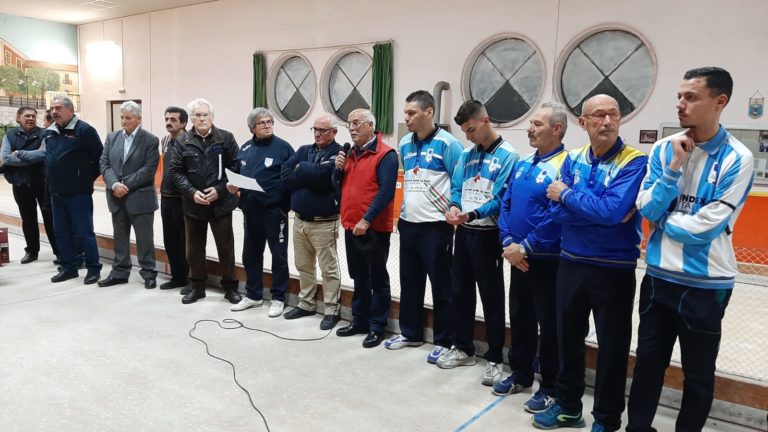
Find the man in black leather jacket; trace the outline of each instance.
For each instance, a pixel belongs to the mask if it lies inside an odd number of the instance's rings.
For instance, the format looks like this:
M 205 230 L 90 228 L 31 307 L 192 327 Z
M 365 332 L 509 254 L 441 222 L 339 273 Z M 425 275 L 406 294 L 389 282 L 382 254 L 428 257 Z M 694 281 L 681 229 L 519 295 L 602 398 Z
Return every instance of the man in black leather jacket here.
M 207 281 L 206 256 L 207 227 L 210 226 L 216 243 L 222 277 L 221 284 L 225 291 L 225 298 L 232 303 L 237 303 L 242 299 L 237 290 L 238 282 L 234 273 L 234 238 L 232 224 L 232 211 L 238 206 L 235 196 L 229 193 L 226 188 L 227 179 L 225 168 L 234 169 L 236 155 L 239 149 L 231 132 L 213 127 L 214 111 L 210 103 L 203 99 L 195 99 L 186 106 L 194 127 L 185 135 L 181 148 L 173 153 L 170 173 L 182 196 L 182 206 L 185 217 L 187 244 L 187 261 L 190 269 L 189 276 L 191 292 L 183 297 L 182 303 L 187 304 L 192 303 L 206 296 L 205 289 Z

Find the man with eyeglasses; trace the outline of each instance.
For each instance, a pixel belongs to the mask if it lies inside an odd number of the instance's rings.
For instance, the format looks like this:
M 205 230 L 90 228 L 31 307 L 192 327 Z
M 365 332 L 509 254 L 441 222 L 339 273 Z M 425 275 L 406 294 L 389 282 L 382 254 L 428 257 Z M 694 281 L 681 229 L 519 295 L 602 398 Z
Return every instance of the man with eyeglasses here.
M 314 136 L 314 144 L 301 146 L 289 160 L 283 164 L 281 176 L 285 186 L 291 192 L 291 208 L 295 216 L 293 234 L 295 263 L 299 272 L 300 289 L 298 306 L 283 315 L 285 319 L 295 319 L 315 314 L 316 274 L 316 261 L 319 262 L 323 283 L 324 316 L 320 324 L 320 330 L 330 330 L 339 322 L 340 273 L 338 263 L 336 240 L 338 236 L 339 198 L 332 179 L 336 156 L 343 149 L 335 140 L 338 127 L 337 119 L 327 113 L 315 119 L 311 130 Z
M 552 202 L 550 208 L 553 221 L 562 224 L 561 252 L 556 284 L 556 317 L 560 364 L 555 386 L 556 402 L 543 412 L 534 415 L 533 423 L 536 428 L 582 427 L 586 425 L 582 415 L 582 398 L 585 386 L 585 336 L 588 332 L 590 312 L 594 318 L 599 349 L 596 373 L 592 431 L 614 431 L 620 428 L 624 402 L 627 366 L 632 330 L 632 311 L 636 286 L 635 269 L 640 252 L 641 220 L 634 203 L 646 170 L 647 155 L 623 142 L 619 135 L 621 114 L 618 102 L 608 95 L 601 94 L 589 98 L 583 105 L 579 123 L 589 136 L 590 144 L 570 152 L 569 159 L 561 166 L 561 178 L 551 182 L 547 189 L 547 196 Z
M 209 225 L 217 247 L 222 287 L 225 291 L 224 298 L 234 305 L 241 300 L 234 268 L 234 236 L 232 226 L 232 212 L 237 206 L 236 198 L 226 190 L 227 179 L 225 169 L 235 170 L 238 147 L 233 135 L 229 132 L 214 126 L 214 109 L 206 99 L 197 98 L 186 106 L 193 128 L 183 136 L 183 142 L 179 149 L 173 152 L 170 173 L 182 196 L 182 207 L 184 212 L 187 246 L 187 260 L 189 268 L 189 280 L 191 291 L 182 298 L 182 304 L 190 304 L 206 297 L 205 289 L 207 284 L 206 253 L 207 231 Z
M 393 230 L 393 208 L 398 169 L 397 155 L 394 149 L 379 138 L 375 133 L 375 117 L 368 109 L 356 109 L 348 115 L 348 125 L 354 146 L 347 155 L 340 152 L 335 161 L 334 181 L 341 184 L 342 197 L 341 204 L 341 223 L 345 231 L 346 255 L 350 276 L 354 281 L 354 292 L 352 304 L 352 323 L 336 331 L 337 336 L 346 337 L 361 334 L 367 334 L 362 343 L 363 348 L 377 347 L 383 340 L 390 309 L 390 281 L 387 269 L 391 234 Z
M 464 146 L 451 134 L 434 123 L 435 103 L 433 96 L 428 91 L 420 90 L 412 93 L 406 98 L 404 107 L 405 123 L 410 133 L 400 140 L 399 151 L 404 172 L 403 202 L 398 225 L 400 240 L 400 278 L 401 292 L 399 322 L 401 334 L 392 337 L 384 343 L 385 348 L 394 350 L 423 344 L 423 309 L 427 275 L 429 278 L 432 292 L 434 317 L 434 348 L 427 357 L 427 362 L 432 364 L 453 345 L 453 314 L 451 298 L 451 256 L 454 228 L 444 220 L 451 197 L 451 178 Z
M 238 304 L 232 306 L 231 311 L 241 311 L 263 305 L 263 265 L 265 244 L 268 244 L 272 257 L 272 285 L 270 289 L 271 299 L 268 317 L 277 317 L 283 313 L 285 296 L 287 290 L 289 273 L 287 257 L 288 249 L 288 213 L 290 206 L 290 194 L 281 180 L 281 167 L 295 154 L 291 145 L 273 134 L 274 117 L 265 107 L 253 108 L 247 118 L 247 125 L 254 136 L 242 146 L 237 156 L 237 167 L 234 171 L 256 180 L 264 191 L 240 189 L 228 183 L 228 190 L 234 194 L 239 192 L 239 208 L 243 211 L 244 231 L 243 264 L 247 275 L 246 294 Z

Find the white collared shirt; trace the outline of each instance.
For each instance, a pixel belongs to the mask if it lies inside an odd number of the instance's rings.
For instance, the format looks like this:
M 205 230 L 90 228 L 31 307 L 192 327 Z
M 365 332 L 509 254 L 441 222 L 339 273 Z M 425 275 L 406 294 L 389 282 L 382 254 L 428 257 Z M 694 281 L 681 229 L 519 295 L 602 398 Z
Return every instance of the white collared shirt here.
M 136 135 L 139 128 L 138 126 L 131 134 L 127 134 L 124 129 L 123 131 L 122 129 L 122 134 L 124 138 L 124 156 L 123 160 L 125 161 L 132 145 L 134 139 Z

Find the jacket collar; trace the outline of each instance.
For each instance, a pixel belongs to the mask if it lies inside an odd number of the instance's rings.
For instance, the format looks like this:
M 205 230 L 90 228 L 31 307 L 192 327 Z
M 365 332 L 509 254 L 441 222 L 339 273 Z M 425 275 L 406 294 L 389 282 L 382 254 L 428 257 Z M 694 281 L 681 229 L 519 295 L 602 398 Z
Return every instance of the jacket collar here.
M 700 145 L 698 147 L 710 154 L 713 154 L 717 152 L 722 144 L 728 139 L 729 134 L 725 128 L 721 124 L 719 129 L 715 136 L 707 142 Z
M 434 124 L 434 128 L 433 129 L 425 138 L 421 139 L 420 140 L 416 132 L 411 133 L 411 142 L 415 144 L 418 143 L 423 143 L 432 140 L 437 134 L 440 130 L 440 127 L 436 124 Z
M 601 162 L 606 162 L 610 160 L 623 149 L 625 145 L 621 137 L 618 137 L 616 143 L 606 153 L 599 157 L 595 157 L 592 151 L 591 145 L 589 146 L 588 151 L 588 157 L 590 162 L 594 162 L 596 158 Z

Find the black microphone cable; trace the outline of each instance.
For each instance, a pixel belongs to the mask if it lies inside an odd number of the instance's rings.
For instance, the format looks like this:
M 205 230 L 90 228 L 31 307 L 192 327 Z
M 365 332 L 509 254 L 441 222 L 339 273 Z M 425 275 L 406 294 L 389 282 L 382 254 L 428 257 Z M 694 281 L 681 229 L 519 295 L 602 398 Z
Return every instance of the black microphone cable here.
M 223 362 L 227 364 L 231 367 L 235 384 L 246 394 L 252 407 L 260 416 L 265 426 L 267 432 L 271 432 L 266 418 L 262 411 L 255 405 L 251 394 L 238 380 L 236 374 L 236 369 L 234 363 L 228 360 L 211 353 L 207 342 L 203 339 L 193 334 L 200 323 L 209 322 L 216 324 L 220 329 L 229 330 L 243 329 L 267 334 L 282 340 L 297 342 L 308 342 L 319 341 L 328 337 L 334 329 L 331 329 L 323 336 L 312 338 L 294 338 L 282 336 L 269 331 L 257 328 L 248 327 L 240 321 L 235 319 L 228 318 L 221 321 L 209 319 L 203 319 L 196 321 L 188 333 L 189 337 L 200 342 L 205 346 L 206 354 L 213 358 Z M 235 324 L 235 326 L 226 326 L 223 324 Z

